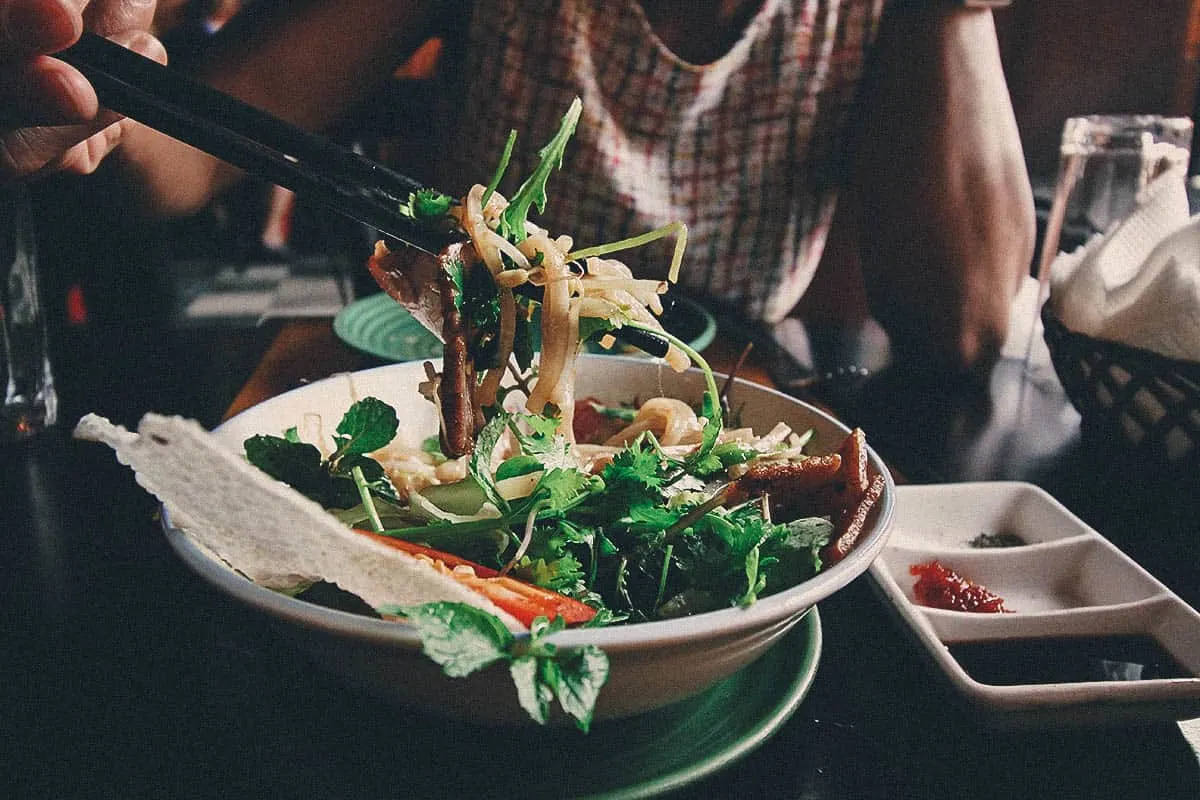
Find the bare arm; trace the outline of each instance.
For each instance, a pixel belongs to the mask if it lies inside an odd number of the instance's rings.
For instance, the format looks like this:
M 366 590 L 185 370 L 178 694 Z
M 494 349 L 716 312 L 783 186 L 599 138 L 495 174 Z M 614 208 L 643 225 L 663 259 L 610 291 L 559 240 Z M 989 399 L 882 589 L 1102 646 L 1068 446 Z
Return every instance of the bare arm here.
M 1004 76 L 991 11 L 929 6 L 887 13 L 864 85 L 864 112 L 848 200 L 856 203 L 864 276 L 872 312 L 889 333 L 897 359 L 955 369 L 983 370 L 992 364 L 1006 335 L 1010 303 L 1031 262 L 1035 232 L 1032 193 Z
M 303 2 L 267 2 L 243 12 L 217 34 L 200 70 L 205 82 L 309 130 L 327 128 L 384 81 L 401 62 L 427 37 L 433 4 L 419 0 L 404 2 L 397 0 L 307 0 Z M 136 177 L 146 204 L 164 213 L 189 213 L 204 206 L 212 196 L 235 181 L 241 173 L 231 166 L 140 125 L 125 135 L 118 155 Z

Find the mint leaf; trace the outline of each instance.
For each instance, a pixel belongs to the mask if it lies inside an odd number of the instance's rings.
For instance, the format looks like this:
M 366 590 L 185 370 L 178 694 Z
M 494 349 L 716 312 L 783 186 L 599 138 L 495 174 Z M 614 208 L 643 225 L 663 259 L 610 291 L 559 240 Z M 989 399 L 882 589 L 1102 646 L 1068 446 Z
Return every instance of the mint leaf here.
M 830 520 L 821 517 L 800 518 L 780 526 L 780 532 L 762 544 L 764 555 L 769 555 L 778 561 L 770 567 L 766 588 L 772 592 L 784 589 L 816 574 L 823 567 L 819 551 L 832 539 L 833 525 Z
M 313 445 L 269 435 L 261 434 L 245 439 L 244 446 L 248 461 L 275 479 L 287 483 L 310 497 L 310 490 L 322 485 L 327 476 L 322 466 L 321 452 Z
M 503 513 L 508 513 L 509 503 L 500 496 L 491 471 L 491 464 L 494 452 L 510 420 L 510 415 L 504 412 L 499 412 L 488 421 L 477 437 L 475 445 L 468 462 L 468 470 L 492 504 Z
M 402 608 L 403 613 L 417 628 L 422 641 L 423 652 L 442 667 L 445 674 L 451 677 L 463 677 L 499 661 L 508 659 L 514 637 L 497 617 L 472 606 L 460 603 L 436 602 Z
M 398 422 L 395 410 L 389 405 L 374 397 L 367 397 L 351 405 L 337 426 L 335 439 L 337 450 L 330 460 L 335 462 L 346 455 L 362 455 L 384 447 L 393 439 L 398 428 Z
M 418 629 L 424 654 L 440 665 L 448 677 L 464 677 L 498 662 L 507 661 L 520 704 L 539 725 L 547 722 L 555 699 L 585 733 L 589 728 L 600 691 L 608 676 L 608 658 L 599 648 L 588 646 L 562 655 L 546 638 L 566 626 L 560 616 L 549 622 L 544 616 L 534 619 L 528 638 L 515 638 L 495 616 L 466 604 L 447 602 L 437 602 L 385 610 L 406 616 Z
M 273 478 L 288 484 L 305 496 L 327 508 L 351 508 L 360 502 L 358 490 L 350 476 L 335 476 L 329 470 L 318 449 L 311 444 L 290 441 L 285 438 L 268 435 L 255 435 L 245 440 L 244 447 L 247 460 Z
M 543 725 L 549 720 L 550 708 L 555 696 L 554 688 L 542 679 L 542 660 L 532 655 L 526 655 L 513 660 L 509 667 L 510 674 L 516 688 L 519 702 L 533 720 Z
M 571 652 L 558 662 L 560 676 L 558 694 L 560 704 L 564 711 L 575 719 L 579 728 L 585 733 L 589 730 L 600 691 L 607 680 L 609 669 L 608 656 L 592 644 Z

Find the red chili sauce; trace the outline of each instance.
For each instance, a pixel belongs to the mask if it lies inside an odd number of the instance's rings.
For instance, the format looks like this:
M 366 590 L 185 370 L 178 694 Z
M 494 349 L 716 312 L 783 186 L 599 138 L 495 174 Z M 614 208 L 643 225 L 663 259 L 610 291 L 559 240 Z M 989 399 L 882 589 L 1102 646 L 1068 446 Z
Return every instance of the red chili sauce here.
M 929 607 L 949 610 L 982 613 L 1010 613 L 1005 606 L 1003 598 L 949 569 L 936 560 L 910 566 L 909 572 L 919 578 L 913 586 L 913 593 L 917 603 Z

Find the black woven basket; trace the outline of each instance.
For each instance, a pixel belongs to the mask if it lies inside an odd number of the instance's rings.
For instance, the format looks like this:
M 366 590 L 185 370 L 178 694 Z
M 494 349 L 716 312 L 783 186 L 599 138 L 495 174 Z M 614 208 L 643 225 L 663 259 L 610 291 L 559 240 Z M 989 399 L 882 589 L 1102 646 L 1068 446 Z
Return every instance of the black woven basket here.
M 1080 413 L 1085 434 L 1122 441 L 1145 459 L 1182 472 L 1192 471 L 1200 481 L 1200 362 L 1172 359 L 1150 351 L 1077 333 L 1066 328 L 1046 303 L 1041 312 L 1047 345 L 1056 371 L 1070 400 Z

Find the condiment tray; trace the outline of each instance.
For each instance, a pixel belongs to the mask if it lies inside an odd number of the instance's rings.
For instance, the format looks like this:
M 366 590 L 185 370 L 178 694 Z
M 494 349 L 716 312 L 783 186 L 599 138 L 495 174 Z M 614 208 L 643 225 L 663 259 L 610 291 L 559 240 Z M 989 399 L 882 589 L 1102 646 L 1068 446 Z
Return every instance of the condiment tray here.
M 891 539 L 870 570 L 871 578 L 967 707 L 996 726 L 1111 725 L 1200 717 L 1200 614 L 1039 487 L 1020 481 L 898 486 L 894 527 Z M 934 563 L 1003 599 L 1004 612 L 949 610 L 920 603 L 913 589 L 918 579 L 912 568 Z

